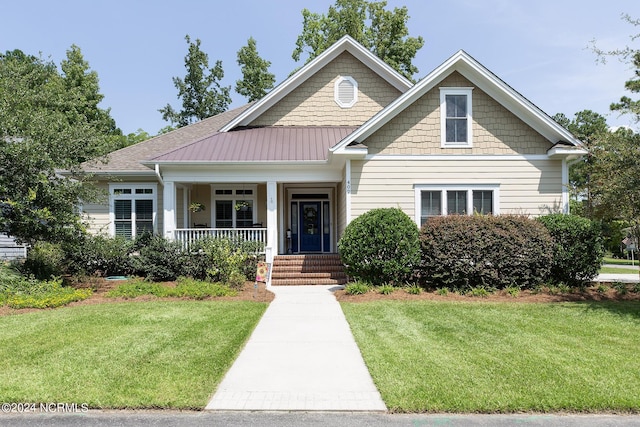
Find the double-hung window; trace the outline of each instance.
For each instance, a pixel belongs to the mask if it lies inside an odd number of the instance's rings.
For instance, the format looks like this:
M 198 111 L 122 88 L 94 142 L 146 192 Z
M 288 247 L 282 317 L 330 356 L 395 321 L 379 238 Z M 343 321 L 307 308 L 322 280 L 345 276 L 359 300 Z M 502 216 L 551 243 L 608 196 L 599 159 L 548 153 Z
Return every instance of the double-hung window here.
M 214 189 L 213 193 L 214 201 L 214 215 L 216 228 L 251 228 L 255 222 L 256 217 L 256 213 L 254 208 L 256 204 L 255 195 L 256 197 L 256 190 L 254 186 L 251 188 L 222 188 Z
M 110 211 L 111 235 L 129 238 L 133 238 L 146 232 L 154 233 L 155 229 L 155 218 L 157 190 L 157 184 L 119 184 L 115 183 L 109 185 L 110 199 Z
M 445 215 L 499 214 L 499 188 L 498 184 L 480 185 L 459 185 L 415 185 L 416 221 L 421 227 L 430 217 Z
M 472 146 L 472 88 L 440 88 L 440 95 L 441 137 L 441 146 L 444 148 L 468 148 Z

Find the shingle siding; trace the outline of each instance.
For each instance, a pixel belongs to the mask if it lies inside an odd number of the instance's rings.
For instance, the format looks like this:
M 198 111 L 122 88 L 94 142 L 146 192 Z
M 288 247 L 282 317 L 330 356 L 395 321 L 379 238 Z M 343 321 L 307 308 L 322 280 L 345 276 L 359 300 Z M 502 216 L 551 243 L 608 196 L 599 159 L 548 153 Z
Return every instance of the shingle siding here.
M 359 126 L 399 96 L 401 93 L 369 68 L 365 66 L 348 52 L 344 52 L 334 60 L 290 93 L 283 99 L 251 123 L 250 126 Z M 334 100 L 334 84 L 340 76 L 352 76 L 358 85 L 358 100 L 352 108 L 341 108 Z
M 473 148 L 441 148 L 440 99 L 439 87 L 473 87 L 474 85 L 458 73 L 454 72 L 433 89 L 390 121 L 363 143 L 368 146 L 370 154 L 414 155 L 447 154 L 545 154 L 550 147 L 551 143 L 479 88 L 474 88 L 472 94 L 473 136 Z

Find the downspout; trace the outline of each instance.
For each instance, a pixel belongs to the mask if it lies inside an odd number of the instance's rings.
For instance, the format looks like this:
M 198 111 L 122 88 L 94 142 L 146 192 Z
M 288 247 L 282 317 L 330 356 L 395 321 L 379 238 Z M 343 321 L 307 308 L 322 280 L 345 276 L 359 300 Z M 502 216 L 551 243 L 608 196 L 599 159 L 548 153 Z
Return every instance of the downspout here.
M 157 178 L 160 183 L 160 184 L 164 186 L 164 182 L 160 172 L 160 168 L 159 164 L 156 163 L 155 166 L 155 173 Z

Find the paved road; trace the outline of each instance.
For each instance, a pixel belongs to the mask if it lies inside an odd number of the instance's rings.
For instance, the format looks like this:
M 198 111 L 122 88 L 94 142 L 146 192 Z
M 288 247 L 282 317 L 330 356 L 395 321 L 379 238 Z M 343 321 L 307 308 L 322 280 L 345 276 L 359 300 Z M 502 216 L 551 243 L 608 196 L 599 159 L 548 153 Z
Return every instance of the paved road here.
M 461 426 L 482 427 L 537 426 L 572 427 L 623 427 L 640 426 L 640 415 L 560 415 L 538 414 L 494 415 L 411 414 L 394 414 L 338 412 L 215 412 L 133 411 L 90 411 L 86 413 L 74 414 L 44 414 L 40 413 L 18 414 L 0 414 L 0 426 L 33 427 L 50 427 L 155 426 L 193 427 L 206 426 L 218 426 L 233 427 L 237 426 L 272 427 L 326 426 L 373 427 L 381 426 L 404 427 L 457 427 Z

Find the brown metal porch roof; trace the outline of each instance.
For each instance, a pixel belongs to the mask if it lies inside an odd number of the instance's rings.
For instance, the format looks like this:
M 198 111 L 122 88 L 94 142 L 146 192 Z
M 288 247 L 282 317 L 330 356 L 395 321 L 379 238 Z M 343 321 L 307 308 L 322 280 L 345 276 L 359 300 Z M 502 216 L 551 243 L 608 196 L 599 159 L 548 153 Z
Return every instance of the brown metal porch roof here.
M 250 128 L 218 133 L 150 159 L 149 162 L 291 162 L 324 161 L 328 159 L 328 149 L 358 128 L 345 126 L 336 127 L 326 126 L 279 126 L 271 127 Z

